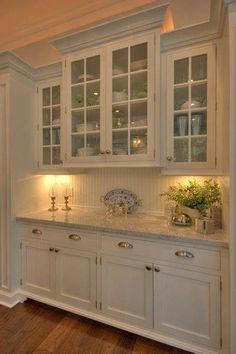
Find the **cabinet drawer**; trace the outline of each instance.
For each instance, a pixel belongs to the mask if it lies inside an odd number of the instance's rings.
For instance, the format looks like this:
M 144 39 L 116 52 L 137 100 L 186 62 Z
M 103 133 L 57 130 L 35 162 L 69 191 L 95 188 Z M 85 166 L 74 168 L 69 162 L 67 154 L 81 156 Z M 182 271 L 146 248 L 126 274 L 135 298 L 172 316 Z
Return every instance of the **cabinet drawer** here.
M 55 245 L 60 245 L 71 248 L 81 249 L 95 251 L 97 250 L 97 234 L 91 232 L 83 231 L 76 229 L 49 228 L 42 225 L 30 225 L 24 224 L 26 225 L 20 225 L 19 229 L 20 231 L 20 239 L 38 240 L 47 241 Z
M 170 262 L 182 265 L 188 265 L 206 268 L 214 270 L 220 270 L 220 252 L 221 251 L 194 247 L 181 243 L 175 244 L 159 242 L 152 242 L 141 240 L 135 240 L 124 237 L 111 237 L 102 235 L 102 252 L 115 254 L 124 257 L 135 256 L 142 257 L 147 259 L 152 258 L 154 262 L 162 261 L 165 262 Z

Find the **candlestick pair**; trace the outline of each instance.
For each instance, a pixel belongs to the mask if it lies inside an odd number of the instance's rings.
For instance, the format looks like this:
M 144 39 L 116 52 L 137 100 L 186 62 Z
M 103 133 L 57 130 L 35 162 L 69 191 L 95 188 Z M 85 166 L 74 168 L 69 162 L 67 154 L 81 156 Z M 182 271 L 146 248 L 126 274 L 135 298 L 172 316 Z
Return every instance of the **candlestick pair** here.
M 51 207 L 47 210 L 53 212 L 58 210 L 58 208 L 56 206 L 56 196 L 54 195 L 52 195 L 50 196 L 51 200 Z M 64 202 L 65 206 L 61 209 L 64 211 L 68 211 L 71 210 L 71 207 L 69 207 L 69 197 L 70 196 L 66 195 L 64 197 Z

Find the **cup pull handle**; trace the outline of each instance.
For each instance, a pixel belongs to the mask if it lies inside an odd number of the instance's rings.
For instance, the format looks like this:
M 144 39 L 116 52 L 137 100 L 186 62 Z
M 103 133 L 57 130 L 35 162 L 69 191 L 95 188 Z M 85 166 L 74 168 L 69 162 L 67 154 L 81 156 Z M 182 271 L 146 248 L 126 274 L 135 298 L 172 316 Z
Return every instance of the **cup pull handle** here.
M 152 267 L 151 266 L 147 266 L 145 267 L 147 271 L 151 271 L 152 269 Z
M 181 251 L 176 251 L 175 254 L 177 257 L 188 258 L 194 258 L 194 256 L 191 252 L 183 250 L 179 250 Z
M 39 229 L 36 228 L 32 230 L 32 233 L 35 234 L 41 235 L 42 233 L 43 232 Z
M 79 235 L 75 234 L 71 234 L 67 237 L 69 237 L 69 239 L 76 241 L 82 240 L 81 239 L 81 237 Z
M 118 245 L 120 248 L 131 249 L 133 248 L 133 245 L 128 242 L 119 242 Z

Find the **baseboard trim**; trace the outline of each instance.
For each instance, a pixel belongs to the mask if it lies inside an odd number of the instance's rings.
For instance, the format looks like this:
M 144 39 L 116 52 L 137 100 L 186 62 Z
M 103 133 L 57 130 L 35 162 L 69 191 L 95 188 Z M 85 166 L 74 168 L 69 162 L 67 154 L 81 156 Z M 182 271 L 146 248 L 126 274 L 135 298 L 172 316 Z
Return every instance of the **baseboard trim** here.
M 170 336 L 165 335 L 146 329 L 123 323 L 108 317 L 97 312 L 91 312 L 73 307 L 69 305 L 60 302 L 53 299 L 47 298 L 37 295 L 22 290 L 18 293 L 18 297 L 24 299 L 28 298 L 68 311 L 99 322 L 139 335 L 171 346 L 197 354 L 223 354 L 223 350 L 214 350 L 180 340 Z
M 18 291 L 11 292 L 3 290 L 0 290 L 0 305 L 6 306 L 6 307 L 10 308 L 14 307 L 17 303 L 21 303 L 25 301 L 26 299 L 26 297 L 24 296 Z

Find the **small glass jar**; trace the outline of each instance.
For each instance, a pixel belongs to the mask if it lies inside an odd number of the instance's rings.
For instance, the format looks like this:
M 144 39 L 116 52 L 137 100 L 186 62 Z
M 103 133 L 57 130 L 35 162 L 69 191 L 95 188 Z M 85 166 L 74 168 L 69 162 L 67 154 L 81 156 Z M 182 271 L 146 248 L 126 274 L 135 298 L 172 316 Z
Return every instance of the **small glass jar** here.
M 195 221 L 195 231 L 200 233 L 207 234 L 213 234 L 215 231 L 215 224 L 213 219 L 204 217 L 205 218 L 196 218 Z

